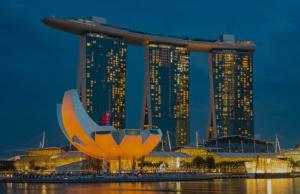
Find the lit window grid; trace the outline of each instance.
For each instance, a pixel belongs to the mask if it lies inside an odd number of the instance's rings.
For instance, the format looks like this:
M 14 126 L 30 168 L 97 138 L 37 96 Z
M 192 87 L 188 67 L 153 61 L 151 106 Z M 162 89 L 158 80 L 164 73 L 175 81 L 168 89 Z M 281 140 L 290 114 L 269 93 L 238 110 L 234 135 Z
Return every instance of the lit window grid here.
M 125 127 L 125 92 L 126 70 L 126 54 L 127 46 L 123 41 L 110 38 L 103 35 L 95 34 L 86 34 L 86 91 L 87 111 L 94 120 L 99 124 L 102 116 L 107 112 L 111 112 L 111 124 L 118 129 Z
M 217 128 L 218 136 L 238 135 L 249 136 L 253 136 L 253 90 L 252 86 L 253 76 L 252 53 L 248 52 L 239 52 L 230 50 L 228 51 L 213 51 L 212 55 L 214 91 L 214 96 Z
M 183 145 L 188 142 L 189 114 L 189 52 L 187 48 L 181 47 L 158 45 L 152 45 L 149 49 L 149 63 L 150 91 L 152 111 L 152 115 L 153 127 L 161 128 L 164 133 L 165 129 L 162 128 L 167 123 L 171 123 L 166 126 L 174 126 L 174 129 L 169 129 L 172 133 L 176 134 L 176 145 Z M 184 132 L 177 133 L 178 129 L 184 129 Z

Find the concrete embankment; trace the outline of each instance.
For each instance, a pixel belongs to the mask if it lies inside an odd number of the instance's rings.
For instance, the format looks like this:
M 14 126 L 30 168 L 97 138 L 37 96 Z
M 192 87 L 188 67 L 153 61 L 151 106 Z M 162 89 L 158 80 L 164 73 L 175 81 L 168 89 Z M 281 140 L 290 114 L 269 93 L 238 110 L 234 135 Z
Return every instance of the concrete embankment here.
M 155 182 L 178 181 L 186 181 L 207 180 L 221 178 L 247 178 L 247 175 L 219 174 L 214 173 L 212 174 L 183 174 L 161 175 L 157 175 L 135 176 L 81 176 L 75 176 L 53 177 L 20 177 L 6 178 L 0 179 L 0 182 L 5 183 L 101 183 L 124 182 Z

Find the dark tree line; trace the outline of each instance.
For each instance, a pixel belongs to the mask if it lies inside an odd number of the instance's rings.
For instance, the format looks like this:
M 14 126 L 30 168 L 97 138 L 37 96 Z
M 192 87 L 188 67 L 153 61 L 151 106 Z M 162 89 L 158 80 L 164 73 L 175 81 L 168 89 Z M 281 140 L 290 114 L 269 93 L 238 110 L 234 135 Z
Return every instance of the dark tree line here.
M 225 161 L 217 163 L 216 164 L 215 159 L 211 156 L 209 156 L 205 159 L 199 156 L 197 156 L 190 162 L 182 162 L 182 167 L 185 168 L 204 169 L 219 169 L 223 171 L 231 171 L 227 169 L 244 169 L 245 167 L 245 163 L 242 161 Z

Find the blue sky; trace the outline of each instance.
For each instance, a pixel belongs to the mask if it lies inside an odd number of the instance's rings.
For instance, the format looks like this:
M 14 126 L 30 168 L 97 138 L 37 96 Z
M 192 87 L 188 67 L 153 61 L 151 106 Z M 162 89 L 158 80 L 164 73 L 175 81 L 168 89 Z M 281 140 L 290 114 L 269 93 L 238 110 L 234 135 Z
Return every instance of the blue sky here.
M 263 138 L 273 140 L 276 132 L 285 147 L 291 147 L 300 141 L 299 131 L 300 107 L 300 63 L 299 59 L 300 49 L 299 45 L 300 41 L 300 0 L 270 0 L 234 1 L 164 0 L 104 1 L 100 0 L 72 1 L 53 0 L 49 1 L 33 0 L 0 0 L 0 86 L 1 90 L 0 101 L 0 119 L 1 123 L 0 148 L 0 157 L 14 154 L 14 149 L 24 148 L 37 146 L 43 129 L 47 132 L 47 142 L 48 146 L 63 145 L 66 141 L 59 129 L 56 119 L 56 103 L 60 101 L 65 90 L 75 87 L 76 71 L 79 49 L 79 40 L 77 36 L 54 30 L 44 25 L 41 21 L 43 17 L 52 15 L 64 18 L 98 16 L 105 17 L 108 23 L 142 31 L 200 38 L 215 39 L 223 33 L 235 34 L 238 39 L 248 39 L 256 42 L 257 49 L 254 55 L 254 92 L 255 130 Z M 200 131 L 200 135 L 203 139 L 207 127 L 209 82 L 208 77 L 208 66 L 207 53 L 191 53 L 191 117 L 192 139 L 196 128 Z M 128 51 L 127 78 L 127 127 L 138 127 L 139 122 L 143 83 L 143 48 L 136 46 L 129 46 Z M 3 150 L 12 150 L 8 152 Z

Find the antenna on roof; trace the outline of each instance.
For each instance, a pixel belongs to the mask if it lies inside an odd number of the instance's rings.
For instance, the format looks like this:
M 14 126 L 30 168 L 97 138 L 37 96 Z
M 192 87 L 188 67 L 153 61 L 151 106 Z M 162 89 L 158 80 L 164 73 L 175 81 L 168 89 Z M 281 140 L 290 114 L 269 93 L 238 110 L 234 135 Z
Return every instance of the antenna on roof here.
M 45 134 L 46 136 L 45 131 L 43 131 L 42 136 L 42 140 L 40 142 L 39 148 L 42 148 L 42 150 L 45 146 Z
M 164 152 L 164 141 L 165 140 L 161 139 L 161 151 Z
M 279 135 L 275 134 L 275 153 L 281 153 L 281 149 L 279 139 L 278 140 L 278 136 Z
M 198 130 L 196 128 L 196 139 L 195 144 L 196 142 L 196 148 L 198 148 L 199 144 Z
M 170 152 L 172 149 L 170 139 L 169 129 L 168 131 L 167 129 L 167 137 L 169 149 Z

